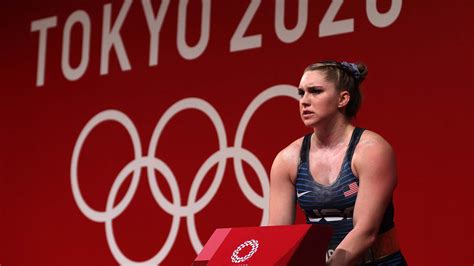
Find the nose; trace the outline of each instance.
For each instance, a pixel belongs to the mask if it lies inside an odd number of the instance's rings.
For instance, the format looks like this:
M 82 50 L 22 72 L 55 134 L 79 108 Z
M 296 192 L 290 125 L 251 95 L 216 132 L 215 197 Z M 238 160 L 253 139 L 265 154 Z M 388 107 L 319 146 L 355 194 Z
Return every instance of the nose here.
M 310 105 L 308 97 L 308 93 L 304 93 L 301 97 L 299 101 L 300 101 L 300 104 L 304 107 L 306 107 Z

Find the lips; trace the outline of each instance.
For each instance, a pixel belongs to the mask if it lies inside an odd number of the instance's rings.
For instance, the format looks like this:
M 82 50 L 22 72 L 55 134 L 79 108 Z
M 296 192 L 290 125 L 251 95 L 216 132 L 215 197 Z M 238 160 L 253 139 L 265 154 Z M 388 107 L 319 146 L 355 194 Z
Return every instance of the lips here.
M 303 119 L 307 119 L 311 117 L 313 114 L 314 116 L 314 112 L 308 110 L 304 110 L 302 113 L 302 117 Z

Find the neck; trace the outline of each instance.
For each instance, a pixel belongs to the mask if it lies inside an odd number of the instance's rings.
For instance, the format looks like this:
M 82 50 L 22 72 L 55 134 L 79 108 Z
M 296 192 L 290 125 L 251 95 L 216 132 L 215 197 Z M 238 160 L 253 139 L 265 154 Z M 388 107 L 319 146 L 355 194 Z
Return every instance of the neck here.
M 319 148 L 329 148 L 334 147 L 340 145 L 344 143 L 346 139 L 346 137 L 351 131 L 354 128 L 345 117 L 340 119 L 336 119 L 330 122 L 323 125 L 319 125 L 314 128 L 314 144 Z

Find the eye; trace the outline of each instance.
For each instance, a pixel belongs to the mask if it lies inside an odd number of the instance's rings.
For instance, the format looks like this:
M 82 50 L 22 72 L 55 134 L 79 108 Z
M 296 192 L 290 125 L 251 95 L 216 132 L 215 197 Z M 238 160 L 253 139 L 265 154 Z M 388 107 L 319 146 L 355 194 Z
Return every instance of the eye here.
M 318 87 L 309 87 L 308 90 L 311 94 L 319 94 L 323 92 L 322 88 Z
M 305 92 L 304 91 L 303 89 L 298 89 L 298 95 L 301 97 L 303 97 Z

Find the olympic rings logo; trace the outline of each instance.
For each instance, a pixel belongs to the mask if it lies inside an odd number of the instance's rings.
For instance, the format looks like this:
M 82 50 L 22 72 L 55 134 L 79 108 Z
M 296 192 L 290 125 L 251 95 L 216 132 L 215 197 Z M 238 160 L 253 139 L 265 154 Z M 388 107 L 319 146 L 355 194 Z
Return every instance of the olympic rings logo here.
M 234 251 L 231 257 L 231 261 L 234 263 L 240 263 L 244 262 L 254 255 L 254 253 L 256 253 L 258 251 L 259 243 L 257 240 L 253 239 L 251 240 L 246 241 L 237 247 Z M 240 251 L 247 246 L 251 246 L 252 248 L 250 252 L 246 255 L 242 257 L 240 256 L 239 255 Z
M 269 182 L 267 173 L 259 160 L 254 154 L 242 147 L 242 142 L 247 125 L 255 111 L 265 102 L 275 97 L 284 96 L 299 99 L 294 86 L 281 84 L 273 86 L 260 93 L 248 106 L 239 123 L 233 147 L 228 147 L 225 129 L 222 121 L 218 113 L 210 103 L 198 98 L 187 98 L 177 102 L 167 109 L 157 124 L 152 135 L 147 155 L 143 154 L 139 135 L 132 121 L 122 112 L 115 110 L 106 110 L 99 113 L 90 120 L 81 131 L 75 144 L 71 161 L 70 175 L 73 197 L 81 212 L 89 219 L 95 222 L 105 223 L 106 238 L 113 257 L 121 264 L 159 264 L 166 258 L 174 243 L 177 235 L 181 217 L 186 217 L 187 227 L 192 245 L 196 253 L 199 253 L 203 246 L 196 230 L 194 215 L 206 207 L 216 193 L 222 181 L 227 159 L 232 157 L 237 180 L 239 186 L 248 200 L 257 207 L 263 210 L 261 225 L 267 224 L 268 218 Z M 155 157 L 155 153 L 162 131 L 173 116 L 186 109 L 196 109 L 207 115 L 211 120 L 217 133 L 219 145 L 219 149 L 204 162 L 194 177 L 186 205 L 182 206 L 177 180 L 169 166 L 160 159 Z M 86 202 L 81 193 L 78 177 L 78 166 L 81 150 L 85 140 L 96 126 L 105 121 L 114 121 L 120 123 L 127 131 L 132 141 L 134 153 L 134 159 L 123 168 L 115 179 L 108 194 L 105 211 L 98 211 L 91 208 Z M 116 242 L 112 223 L 128 206 L 133 198 L 138 186 L 142 168 L 146 168 L 148 180 L 153 197 L 156 202 L 164 211 L 173 216 L 171 227 L 167 238 L 163 246 L 152 258 L 142 262 L 133 261 L 123 254 Z M 242 160 L 248 163 L 257 174 L 263 193 L 262 197 L 254 191 L 248 183 L 245 177 L 242 166 Z M 200 199 L 196 199 L 199 188 L 206 174 L 217 163 L 217 170 L 209 188 Z M 155 170 L 160 172 L 166 180 L 171 190 L 172 202 L 165 198 L 160 189 L 156 180 Z M 118 192 L 125 179 L 133 172 L 131 183 L 122 200 L 118 204 L 114 204 Z

